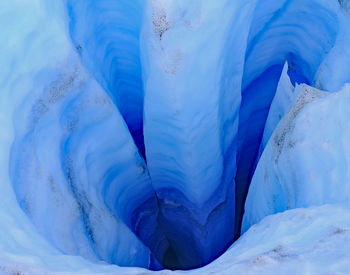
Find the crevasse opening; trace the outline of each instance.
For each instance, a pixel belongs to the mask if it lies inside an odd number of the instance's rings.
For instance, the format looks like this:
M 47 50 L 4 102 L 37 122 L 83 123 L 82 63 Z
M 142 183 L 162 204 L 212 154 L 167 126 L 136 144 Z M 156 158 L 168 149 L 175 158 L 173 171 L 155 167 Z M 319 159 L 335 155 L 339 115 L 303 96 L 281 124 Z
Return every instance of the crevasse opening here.
M 279 79 L 285 62 L 288 61 L 288 74 L 293 85 L 303 83 L 314 85 L 316 74 L 324 58 L 334 45 L 337 36 L 338 24 L 336 15 L 314 1 L 306 3 L 297 1 L 284 1 L 276 3 L 276 1 L 259 1 L 256 7 L 249 35 L 245 61 L 242 88 L 242 102 L 240 108 L 240 117 L 238 135 L 237 171 L 236 178 L 236 239 L 240 234 L 240 226 L 243 216 L 245 199 L 247 195 L 250 182 L 261 153 L 261 142 L 271 102 L 274 97 Z
M 170 133 L 161 133 L 164 143 L 156 142 L 144 119 L 152 116 L 145 107 L 145 84 L 141 50 L 141 33 L 147 8 L 144 1 L 66 1 L 70 23 L 70 35 L 79 58 L 76 63 L 81 62 L 88 72 L 79 77 L 82 69 L 77 69 L 60 74 L 46 89 L 47 96 L 30 99 L 27 107 L 20 106 L 13 121 L 20 121 L 30 114 L 28 127 L 18 127 L 11 154 L 11 175 L 17 198 L 21 206 L 43 235 L 63 251 L 124 266 L 142 266 L 151 269 L 192 269 L 206 265 L 221 255 L 240 235 L 245 200 L 254 171 L 262 150 L 262 139 L 267 118 L 285 62 L 288 61 L 288 74 L 292 84 L 303 83 L 314 85 L 319 66 L 334 44 L 337 36 L 338 25 L 337 16 L 315 1 L 258 1 L 253 12 L 240 79 L 241 102 L 238 109 L 231 113 L 239 114 L 237 130 L 233 137 L 229 134 L 217 133 L 227 126 L 226 115 L 215 109 L 212 113 L 217 115 L 215 124 L 208 118 L 188 111 L 184 103 L 174 110 L 175 122 L 166 120 L 172 105 L 164 107 L 164 114 L 160 115 L 157 122 L 164 120 L 166 125 L 175 124 Z M 43 211 L 35 202 L 44 199 L 28 194 L 28 188 L 45 188 L 44 192 L 66 194 L 67 205 L 78 219 L 66 217 L 62 223 L 74 227 L 76 245 L 69 244 L 70 239 L 64 240 L 69 233 L 53 219 L 42 221 Z M 198 142 L 195 135 L 191 136 L 191 127 L 182 127 L 181 123 L 188 125 L 192 122 L 212 127 L 200 133 L 209 140 Z M 165 26 L 159 40 L 166 40 L 166 32 L 175 24 L 167 18 L 166 11 L 160 9 L 156 26 Z M 186 53 L 175 51 L 169 54 L 171 62 L 165 70 L 167 74 L 176 74 L 177 64 Z M 52 212 L 63 218 L 65 209 L 57 210 L 61 196 L 48 196 L 46 204 Z M 212 86 L 219 86 L 219 98 L 227 83 L 223 80 L 215 82 Z M 197 153 L 204 147 L 219 153 L 208 156 Z M 218 157 L 210 165 L 195 158 L 199 154 L 203 159 Z M 232 166 L 230 151 L 237 147 L 236 163 Z M 196 22 L 187 21 L 186 13 L 182 14 L 189 29 L 195 29 Z M 225 100 L 214 97 L 210 99 L 220 105 Z M 167 155 L 169 146 L 175 147 L 173 155 Z M 169 140 L 185 143 L 180 145 L 169 145 Z M 180 117 L 183 113 L 193 115 L 194 119 Z M 160 87 L 166 78 L 159 72 Z M 64 182 L 62 189 L 57 190 L 56 182 Z M 67 93 L 72 87 L 83 92 Z M 211 192 L 201 192 L 201 183 Z M 46 187 L 39 186 L 38 180 L 48 183 Z M 55 157 L 43 163 L 51 152 Z M 90 74 L 98 82 L 88 82 Z M 226 53 L 234 49 L 219 48 Z M 176 102 L 178 94 L 174 93 L 172 100 Z M 185 85 L 197 87 L 191 81 Z M 184 159 L 191 159 L 186 163 L 178 162 Z M 199 62 L 195 56 L 190 62 Z M 220 137 L 215 140 L 211 137 L 216 134 Z M 196 174 L 197 169 L 206 173 Z M 201 104 L 206 107 L 206 99 Z M 215 142 L 221 144 L 210 147 Z M 190 148 L 195 143 L 198 148 Z M 45 145 L 39 146 L 43 139 Z M 55 76 L 57 72 L 48 72 Z

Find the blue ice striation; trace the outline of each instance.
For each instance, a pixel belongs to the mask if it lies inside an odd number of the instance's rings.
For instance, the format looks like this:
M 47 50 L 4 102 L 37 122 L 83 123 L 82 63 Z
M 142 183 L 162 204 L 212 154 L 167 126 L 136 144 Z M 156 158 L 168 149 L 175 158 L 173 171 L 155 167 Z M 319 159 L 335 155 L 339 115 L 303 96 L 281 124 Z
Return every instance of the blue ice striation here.
M 348 124 L 350 91 L 350 0 L 186 0 L 182 1 L 164 0 L 16 0 L 0 2 L 0 158 L 0 274 L 150 274 L 160 269 L 167 273 L 220 274 L 292 274 L 349 273 L 350 207 L 350 128 Z

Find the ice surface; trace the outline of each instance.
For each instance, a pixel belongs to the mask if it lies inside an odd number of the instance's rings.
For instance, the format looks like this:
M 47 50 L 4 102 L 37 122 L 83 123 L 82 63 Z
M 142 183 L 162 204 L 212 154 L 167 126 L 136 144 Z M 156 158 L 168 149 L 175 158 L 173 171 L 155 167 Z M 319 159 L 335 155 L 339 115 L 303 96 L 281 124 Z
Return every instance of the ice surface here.
M 347 244 L 350 240 L 350 208 L 338 205 L 326 205 L 318 207 L 314 207 L 306 209 L 296 209 L 266 217 L 259 223 L 255 225 L 249 230 L 223 255 L 218 259 L 204 268 L 188 271 L 163 271 L 157 274 L 276 274 L 325 274 L 329 273 L 342 274 L 348 274 L 350 254 Z M 8 274 L 19 272 L 26 274 L 125 274 L 140 274 L 144 275 L 153 273 L 147 270 L 136 268 L 121 268 L 115 265 L 93 264 L 79 257 L 58 255 L 37 243 L 30 242 L 27 246 L 23 244 L 23 239 L 10 242 L 11 246 L 21 250 L 21 256 L 18 250 L 14 249 L 9 253 L 0 252 L 0 270 Z M 0 240 L 3 248 L 4 240 L 3 236 Z M 28 237 L 24 231 L 24 240 Z
M 288 73 L 288 62 L 286 62 L 283 68 L 282 73 L 277 86 L 275 94 L 270 106 L 269 113 L 266 120 L 264 130 L 263 137 L 260 146 L 260 153 L 262 152 L 269 140 L 272 134 L 279 122 L 284 116 L 285 114 L 290 108 L 293 102 L 298 95 L 298 91 L 301 89 L 296 89 L 291 82 Z
M 103 90 L 83 67 L 70 41 L 63 4 L 57 1 L 49 4 L 44 1 L 34 1 L 30 3 L 23 3 L 19 1 L 10 5 L 1 4 L 1 16 L 2 24 L 7 26 L 5 34 L 8 43 L 1 46 L 1 64 L 9 64 L 2 68 L 1 79 L 1 129 L 1 188 L 5 198 L 1 210 L 5 215 L 9 208 L 17 214 L 6 214 L 15 217 L 22 215 L 18 206 L 27 214 L 40 234 L 61 251 L 68 254 L 82 255 L 89 259 L 98 259 L 123 265 L 149 266 L 150 251 L 131 231 L 133 212 L 136 207 L 135 202 L 147 201 L 152 197 L 155 203 L 154 193 L 143 160 L 139 155 L 125 124 L 112 102 Z M 16 218 L 23 222 L 23 218 Z
M 239 14 L 243 12 L 249 12 L 250 7 L 244 3 L 239 5 L 230 1 L 193 1 L 189 2 L 165 1 L 153 1 L 153 5 L 148 7 L 142 36 L 143 68 L 145 82 L 144 131 L 147 162 L 153 185 L 159 199 L 162 216 L 160 222 L 174 248 L 183 259 L 178 259 L 184 266 L 193 267 L 202 265 L 220 254 L 232 243 L 234 224 L 234 179 L 236 148 L 235 134 L 237 133 L 241 78 L 239 73 L 242 69 L 247 32 L 242 32 L 243 27 L 248 30 Z M 231 52 L 232 45 L 237 46 L 237 51 Z M 229 32 L 237 35 L 230 37 L 225 36 Z
M 323 82 L 321 74 L 325 60 L 334 52 L 341 47 L 339 41 L 341 37 L 349 39 L 348 28 L 349 21 L 345 17 L 336 1 L 306 1 L 301 0 L 283 1 L 268 0 L 266 1 L 258 1 L 255 8 L 249 32 L 247 48 L 245 54 L 245 61 L 242 84 L 242 103 L 240 107 L 240 112 L 238 138 L 237 168 L 236 181 L 237 199 L 236 210 L 236 229 L 239 230 L 239 225 L 243 210 L 244 199 L 248 191 L 249 184 L 260 156 L 259 150 L 271 102 L 274 97 L 284 64 L 287 59 L 289 66 L 288 71 L 292 84 L 299 83 L 313 84 Z M 348 80 L 349 75 L 343 78 L 339 83 L 330 85 L 330 79 L 338 69 L 324 76 L 325 83 L 330 86 L 322 88 L 329 90 L 336 91 Z M 348 63 L 348 51 L 344 51 L 344 58 L 341 62 Z
M 0 90 L 0 233 L 0 273 L 74 273 L 147 274 L 149 269 L 190 269 L 213 263 L 189 273 L 250 274 L 346 272 L 350 256 L 346 244 L 350 240 L 348 166 L 350 155 L 347 121 L 349 116 L 350 83 L 350 36 L 349 1 L 327 0 L 248 0 L 137 1 L 121 0 L 65 0 L 18 0 L 0 2 Z M 243 236 L 232 245 L 234 239 L 240 236 L 243 213 Z
M 256 223 L 264 216 L 289 209 L 331 203 L 348 203 L 350 189 L 348 175 L 348 169 L 350 154 L 348 141 L 350 132 L 347 126 L 349 108 L 347 108 L 350 96 L 350 86 L 346 85 L 342 90 L 336 93 L 327 93 L 303 84 L 296 88 L 301 90 L 293 105 L 276 129 L 269 142 L 259 162 L 251 184 L 246 203 L 243 227 L 243 232 L 251 225 Z
M 117 106 L 125 121 L 126 122 L 135 142 L 144 157 L 143 124 L 143 88 L 140 55 L 140 46 L 139 35 L 141 30 L 143 10 L 145 5 L 144 1 L 139 0 L 133 1 L 117 1 L 105 0 L 99 1 L 69 0 L 67 2 L 70 20 L 70 32 L 75 46 L 83 62 L 86 67 L 110 96 Z

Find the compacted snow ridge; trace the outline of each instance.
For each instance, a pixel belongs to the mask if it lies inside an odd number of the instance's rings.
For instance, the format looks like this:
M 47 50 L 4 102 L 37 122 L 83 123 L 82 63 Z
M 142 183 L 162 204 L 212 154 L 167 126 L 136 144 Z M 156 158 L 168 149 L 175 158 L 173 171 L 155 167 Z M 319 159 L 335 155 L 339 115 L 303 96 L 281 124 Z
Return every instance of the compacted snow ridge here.
M 0 238 L 0 274 L 325 274 L 350 274 L 350 23 L 350 0 L 98 0 L 14 0 L 0 2 Z

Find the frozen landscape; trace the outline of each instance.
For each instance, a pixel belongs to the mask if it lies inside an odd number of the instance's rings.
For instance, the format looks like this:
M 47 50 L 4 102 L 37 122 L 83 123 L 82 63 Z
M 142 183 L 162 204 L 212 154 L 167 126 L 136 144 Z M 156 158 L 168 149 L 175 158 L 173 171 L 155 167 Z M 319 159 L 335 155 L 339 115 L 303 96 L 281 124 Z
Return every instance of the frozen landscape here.
M 350 0 L 34 0 L 2 0 L 0 4 L 0 198 L 0 274 L 334 274 L 350 274 Z

